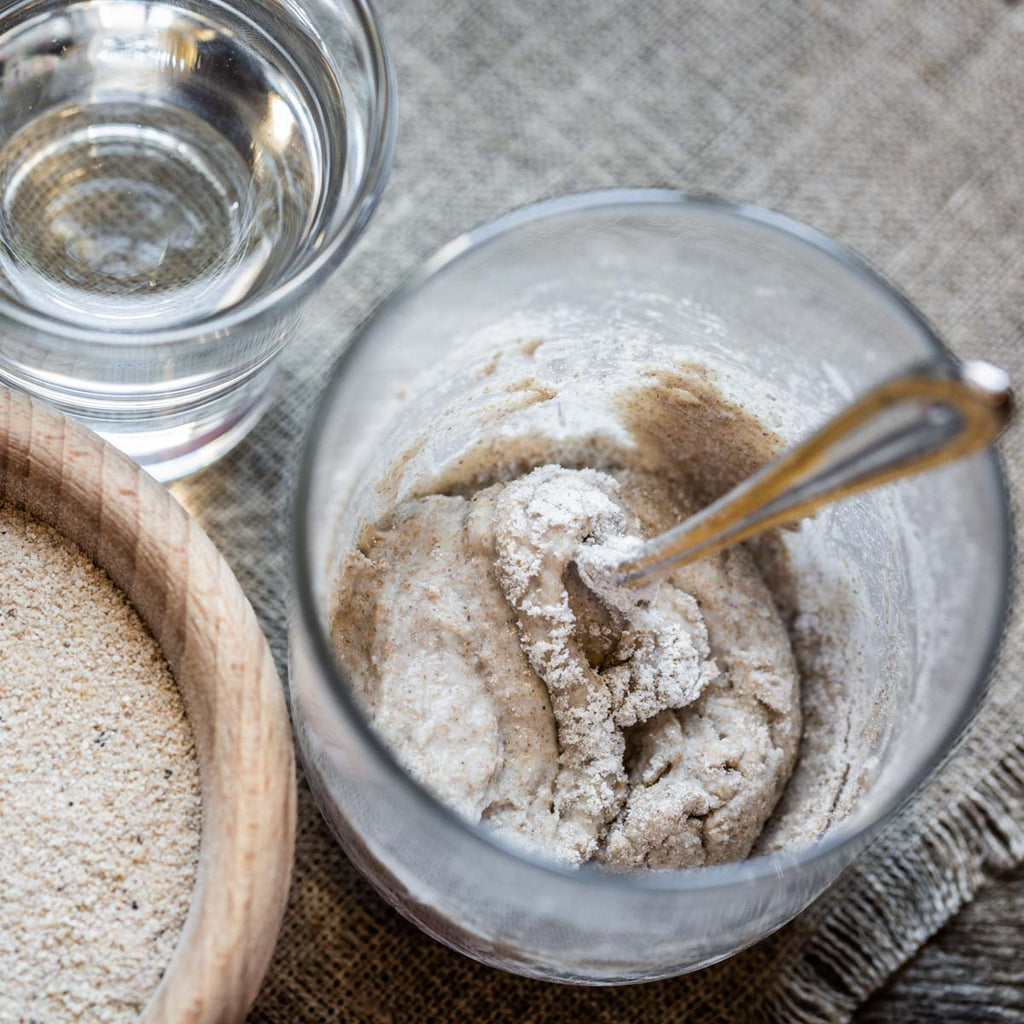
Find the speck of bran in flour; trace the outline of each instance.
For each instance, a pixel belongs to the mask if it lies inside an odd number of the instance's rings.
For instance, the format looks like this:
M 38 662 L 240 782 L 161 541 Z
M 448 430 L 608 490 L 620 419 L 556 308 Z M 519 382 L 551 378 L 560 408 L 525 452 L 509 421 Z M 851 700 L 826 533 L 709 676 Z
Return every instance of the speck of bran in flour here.
M 167 966 L 185 920 L 195 879 L 200 841 L 200 795 L 198 765 L 183 702 L 158 645 L 117 587 L 75 544 L 18 510 L 0 503 L 0 871 L 5 889 L 0 904 L 0 1024 L 136 1021 Z

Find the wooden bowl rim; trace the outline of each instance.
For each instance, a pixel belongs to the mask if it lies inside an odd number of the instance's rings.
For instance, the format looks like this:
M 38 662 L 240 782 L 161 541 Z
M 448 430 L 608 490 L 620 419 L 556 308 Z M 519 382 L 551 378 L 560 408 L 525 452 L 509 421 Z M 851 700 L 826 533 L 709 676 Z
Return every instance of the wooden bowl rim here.
M 134 606 L 163 649 L 186 703 L 200 764 L 202 824 L 198 870 L 185 924 L 169 965 L 140 1017 L 147 1024 L 194 1024 L 242 1020 L 261 983 L 277 939 L 286 904 L 294 852 L 296 813 L 295 767 L 290 726 L 282 688 L 267 641 L 236 578 L 206 534 L 164 487 L 97 435 L 53 409 L 0 385 L 0 499 L 22 508 L 76 542 L 106 572 Z

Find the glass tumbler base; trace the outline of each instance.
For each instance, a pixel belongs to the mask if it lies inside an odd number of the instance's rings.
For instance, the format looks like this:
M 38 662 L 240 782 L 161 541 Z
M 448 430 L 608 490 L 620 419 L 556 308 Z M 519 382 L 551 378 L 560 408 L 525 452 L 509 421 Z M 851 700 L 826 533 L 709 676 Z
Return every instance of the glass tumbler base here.
M 95 432 L 130 457 L 160 482 L 170 482 L 201 470 L 224 456 L 246 436 L 259 420 L 269 403 L 274 366 L 271 362 L 243 379 L 218 388 L 202 397 L 180 405 L 168 400 L 167 405 L 155 408 L 149 403 L 143 408 L 129 402 L 81 404 L 72 396 L 52 388 L 33 386 L 0 371 L 0 382 L 20 389 L 58 408 Z
M 193 474 L 220 459 L 241 442 L 257 423 L 269 403 L 272 368 L 268 368 L 238 387 L 187 414 L 177 413 L 162 422 L 158 419 L 142 423 L 98 423 L 81 416 L 76 416 L 116 447 L 130 456 L 160 482 L 169 482 Z

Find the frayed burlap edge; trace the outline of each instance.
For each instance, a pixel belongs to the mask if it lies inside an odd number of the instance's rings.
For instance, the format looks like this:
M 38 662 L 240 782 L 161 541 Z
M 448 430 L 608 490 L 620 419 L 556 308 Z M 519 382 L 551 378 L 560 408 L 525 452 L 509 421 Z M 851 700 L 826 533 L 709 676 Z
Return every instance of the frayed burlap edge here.
M 1024 740 L 1019 740 L 978 783 L 924 828 L 917 822 L 917 834 L 907 846 L 907 827 L 889 832 L 862 867 L 852 869 L 835 892 L 820 922 L 808 938 L 800 955 L 781 971 L 762 1008 L 762 1019 L 797 1024 L 849 1020 L 856 1008 L 972 898 L 989 877 L 1024 862 Z

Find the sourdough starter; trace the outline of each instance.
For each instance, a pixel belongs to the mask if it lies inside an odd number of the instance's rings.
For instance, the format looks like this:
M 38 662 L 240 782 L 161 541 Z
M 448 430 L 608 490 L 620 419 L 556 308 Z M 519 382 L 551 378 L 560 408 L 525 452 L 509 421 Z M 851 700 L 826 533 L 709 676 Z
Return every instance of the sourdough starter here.
M 708 499 L 707 483 L 732 462 L 756 463 L 768 457 L 771 439 L 750 420 L 701 407 L 714 401 L 711 392 L 663 380 L 632 394 L 628 407 L 638 444 L 625 448 L 595 442 L 534 438 L 483 448 L 364 530 L 358 548 L 343 559 L 332 638 L 371 720 L 405 768 L 454 810 L 534 852 L 574 864 L 591 860 L 616 869 L 690 867 L 745 858 L 752 850 L 792 771 L 800 735 L 800 689 L 796 661 L 782 617 L 749 552 L 740 546 L 677 571 L 660 584 L 639 593 L 602 586 L 600 569 L 646 537 L 671 527 Z M 675 428 L 717 429 L 721 466 L 686 465 L 686 443 L 674 444 L 665 410 L 676 403 Z

